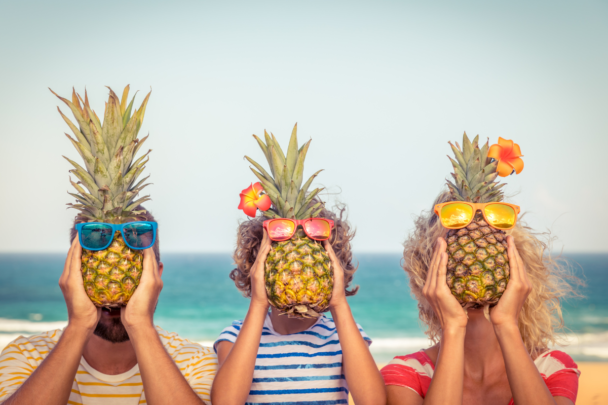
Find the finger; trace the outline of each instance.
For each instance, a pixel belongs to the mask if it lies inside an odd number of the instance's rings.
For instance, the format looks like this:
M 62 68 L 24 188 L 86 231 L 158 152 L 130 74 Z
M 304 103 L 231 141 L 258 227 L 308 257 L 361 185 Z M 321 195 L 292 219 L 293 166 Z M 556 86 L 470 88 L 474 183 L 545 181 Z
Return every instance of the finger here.
M 521 281 L 522 279 L 521 275 L 521 271 L 517 257 L 517 251 L 515 245 L 514 240 L 512 236 L 508 236 L 507 239 L 508 248 L 507 249 L 509 258 L 510 272 L 510 281 Z
M 513 238 L 512 237 L 513 241 L 514 250 L 520 273 L 520 278 L 527 283 L 529 282 L 529 278 L 527 273 L 525 264 L 517 248 Z
M 71 258 L 71 262 L 69 267 L 68 282 L 71 283 L 75 283 L 74 285 L 84 286 L 81 269 L 82 261 L 82 248 L 78 239 L 79 238 L 75 238 L 75 242 L 72 249 Z
M 438 287 L 442 287 L 439 289 L 444 291 L 448 288 L 446 280 L 447 274 L 447 266 L 448 256 L 446 252 L 442 252 L 440 257 L 440 261 L 438 265 L 437 275 L 436 282 Z
M 440 240 L 442 238 L 438 238 L 435 243 L 434 247 L 433 248 L 433 252 L 430 265 L 429 266 L 429 270 L 427 274 L 427 281 L 431 280 L 435 272 L 430 269 L 435 269 L 440 259 L 440 251 L 441 253 Z
M 74 239 L 71 244 L 69 250 L 67 254 L 65 263 L 64 264 L 64 268 L 59 280 L 59 283 L 62 284 L 66 282 L 70 271 L 71 259 L 73 250 L 75 245 L 78 238 L 74 238 Z
M 438 277 L 437 273 L 439 269 L 439 263 L 441 259 L 441 255 L 443 246 L 441 242 L 444 240 L 442 238 L 438 238 L 435 246 L 430 268 L 429 269 L 429 274 L 427 274 L 427 281 L 429 286 L 429 290 L 433 292 L 436 288 L 437 282 L 437 277 Z
M 332 263 L 332 265 L 336 271 L 334 271 L 334 279 L 338 274 L 343 280 L 344 270 L 342 267 L 341 263 L 337 257 L 334 250 L 328 240 L 324 241 L 324 246 L 329 256 Z
M 250 271 L 250 277 L 254 277 L 258 275 L 258 272 L 263 274 L 265 262 L 271 247 L 270 240 L 268 236 L 267 232 L 264 228 L 263 233 L 263 237 L 261 245 L 256 257 L 255 261 Z
M 143 262 L 143 269 L 141 278 L 140 283 L 146 283 L 154 279 L 155 276 L 154 271 L 154 255 L 150 248 L 144 250 L 143 253 L 144 257 Z
M 332 261 L 337 261 L 337 258 L 334 251 L 332 246 L 329 242 L 328 240 L 327 240 L 323 242 L 324 247 L 329 256 Z
M 155 254 L 153 248 L 149 248 L 144 250 L 144 263 L 147 255 L 149 257 L 149 261 L 151 266 L 151 272 L 155 277 L 159 277 L 159 269 Z

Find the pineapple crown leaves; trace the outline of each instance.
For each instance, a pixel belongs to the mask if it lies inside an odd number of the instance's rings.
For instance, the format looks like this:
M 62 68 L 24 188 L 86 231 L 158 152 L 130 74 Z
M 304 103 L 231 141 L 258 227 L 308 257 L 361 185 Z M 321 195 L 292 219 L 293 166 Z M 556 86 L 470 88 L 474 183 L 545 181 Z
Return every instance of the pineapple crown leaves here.
M 147 177 L 140 181 L 136 182 L 149 159 L 149 151 L 134 161 L 136 155 L 148 137 L 137 139 L 138 134 L 143 122 L 146 108 L 151 92 L 147 94 L 139 108 L 133 109 L 135 95 L 128 101 L 130 86 L 126 85 L 120 99 L 109 86 L 109 97 L 105 105 L 103 124 L 90 106 L 86 89 L 84 99 L 73 90 L 71 100 L 62 97 L 49 88 L 49 90 L 69 107 L 75 119 L 76 125 L 58 108 L 59 113 L 70 128 L 74 136 L 66 135 L 84 161 L 84 168 L 70 158 L 63 157 L 75 168 L 69 171 L 77 178 L 79 182 L 69 181 L 78 193 L 69 193 L 79 203 L 67 205 L 80 211 L 80 215 L 88 219 L 109 222 L 119 222 L 131 218 L 135 218 L 146 211 L 134 211 L 143 202 L 150 200 L 149 196 L 136 199 L 139 194 L 149 184 L 144 184 Z
M 317 188 L 308 192 L 311 183 L 322 170 L 317 171 L 302 185 L 303 179 L 304 163 L 311 139 L 298 148 L 297 133 L 297 122 L 293 129 L 287 150 L 286 156 L 274 135 L 264 131 L 264 140 L 253 134 L 268 162 L 270 173 L 248 156 L 244 156 L 253 166 L 251 170 L 263 185 L 265 191 L 271 200 L 273 207 L 263 213 L 270 218 L 284 218 L 303 219 L 318 216 L 324 207 L 323 202 L 316 202 L 312 204 L 314 199 L 324 188 Z
M 455 145 L 449 142 L 451 148 L 454 154 L 455 158 L 448 156 L 452 164 L 454 171 L 452 174 L 453 181 L 447 179 L 447 184 L 453 199 L 457 201 L 484 202 L 493 202 L 502 201 L 504 196 L 501 189 L 505 184 L 500 184 L 495 181 L 498 175 L 496 170 L 499 163 L 488 157 L 489 143 L 487 142 L 480 148 L 478 142 L 480 136 L 476 136 L 471 143 L 465 131 L 463 136 L 462 149 L 456 141 Z

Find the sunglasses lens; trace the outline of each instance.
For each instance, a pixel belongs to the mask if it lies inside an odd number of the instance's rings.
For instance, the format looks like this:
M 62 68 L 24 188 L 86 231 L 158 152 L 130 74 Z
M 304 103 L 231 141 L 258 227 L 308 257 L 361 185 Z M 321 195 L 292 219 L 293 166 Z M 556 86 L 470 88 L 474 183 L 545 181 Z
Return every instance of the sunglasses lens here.
M 133 223 L 125 224 L 123 228 L 123 232 L 127 243 L 132 247 L 138 249 L 144 249 L 148 248 L 153 245 L 154 237 L 154 229 L 152 224 L 137 222 Z
M 454 229 L 465 227 L 472 220 L 474 213 L 472 207 L 466 204 L 460 203 L 454 203 L 443 206 L 441 210 L 440 217 L 442 224 L 445 228 Z
M 280 219 L 274 220 L 269 223 L 267 228 L 270 239 L 277 241 L 282 241 L 287 240 L 291 238 L 295 232 L 295 223 L 289 220 Z
M 329 222 L 325 220 L 321 219 L 313 219 L 304 223 L 305 233 L 311 238 L 317 240 L 326 240 L 330 238 L 331 232 L 331 228 Z
M 502 204 L 496 203 L 498 204 L 491 204 L 486 206 L 484 210 L 485 217 L 490 225 L 496 228 L 501 229 L 509 229 L 513 227 L 515 223 L 516 218 L 516 214 L 514 209 L 508 205 Z
M 109 245 L 113 238 L 112 226 L 102 224 L 84 224 L 80 232 L 82 245 L 84 249 L 97 250 L 102 249 Z

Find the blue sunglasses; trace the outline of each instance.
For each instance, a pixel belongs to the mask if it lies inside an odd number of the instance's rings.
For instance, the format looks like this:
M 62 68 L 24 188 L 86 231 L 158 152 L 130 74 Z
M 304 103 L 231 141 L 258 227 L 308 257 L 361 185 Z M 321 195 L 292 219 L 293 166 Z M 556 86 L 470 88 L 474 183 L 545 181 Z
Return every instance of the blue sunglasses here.
M 112 224 L 96 222 L 78 223 L 75 228 L 78 232 L 80 244 L 84 249 L 96 251 L 108 248 L 112 242 L 115 232 L 120 231 L 127 246 L 132 249 L 139 250 L 146 249 L 154 245 L 156 239 L 157 227 L 157 222 L 140 221 L 135 222 L 130 222 L 122 224 Z

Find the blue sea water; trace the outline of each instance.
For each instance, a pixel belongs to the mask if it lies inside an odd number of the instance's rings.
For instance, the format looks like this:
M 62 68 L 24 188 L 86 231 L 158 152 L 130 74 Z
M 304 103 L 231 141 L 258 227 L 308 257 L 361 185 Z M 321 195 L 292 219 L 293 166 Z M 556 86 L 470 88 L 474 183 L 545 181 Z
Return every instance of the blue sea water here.
M 242 319 L 247 311 L 249 300 L 241 296 L 228 275 L 233 266 L 230 254 L 165 254 L 162 259 L 165 265 L 164 286 L 155 316 L 155 322 L 167 330 L 174 331 L 194 341 L 211 342 L 235 319 Z M 359 267 L 353 282 L 361 287 L 359 293 L 349 299 L 355 318 L 373 340 L 372 351 L 377 361 L 384 362 L 398 354 L 404 354 L 428 345 L 418 318 L 417 303 L 410 295 L 406 276 L 400 265 L 401 256 L 397 254 L 363 254 L 358 256 Z M 57 283 L 63 267 L 65 255 L 49 254 L 0 254 L 0 347 L 20 334 L 29 334 L 64 325 L 67 318 L 64 300 Z M 574 254 L 567 256 L 578 275 L 584 277 L 588 285 L 579 290 L 586 298 L 565 301 L 563 305 L 567 337 L 571 344 L 563 349 L 579 360 L 596 361 L 608 361 L 608 254 Z

